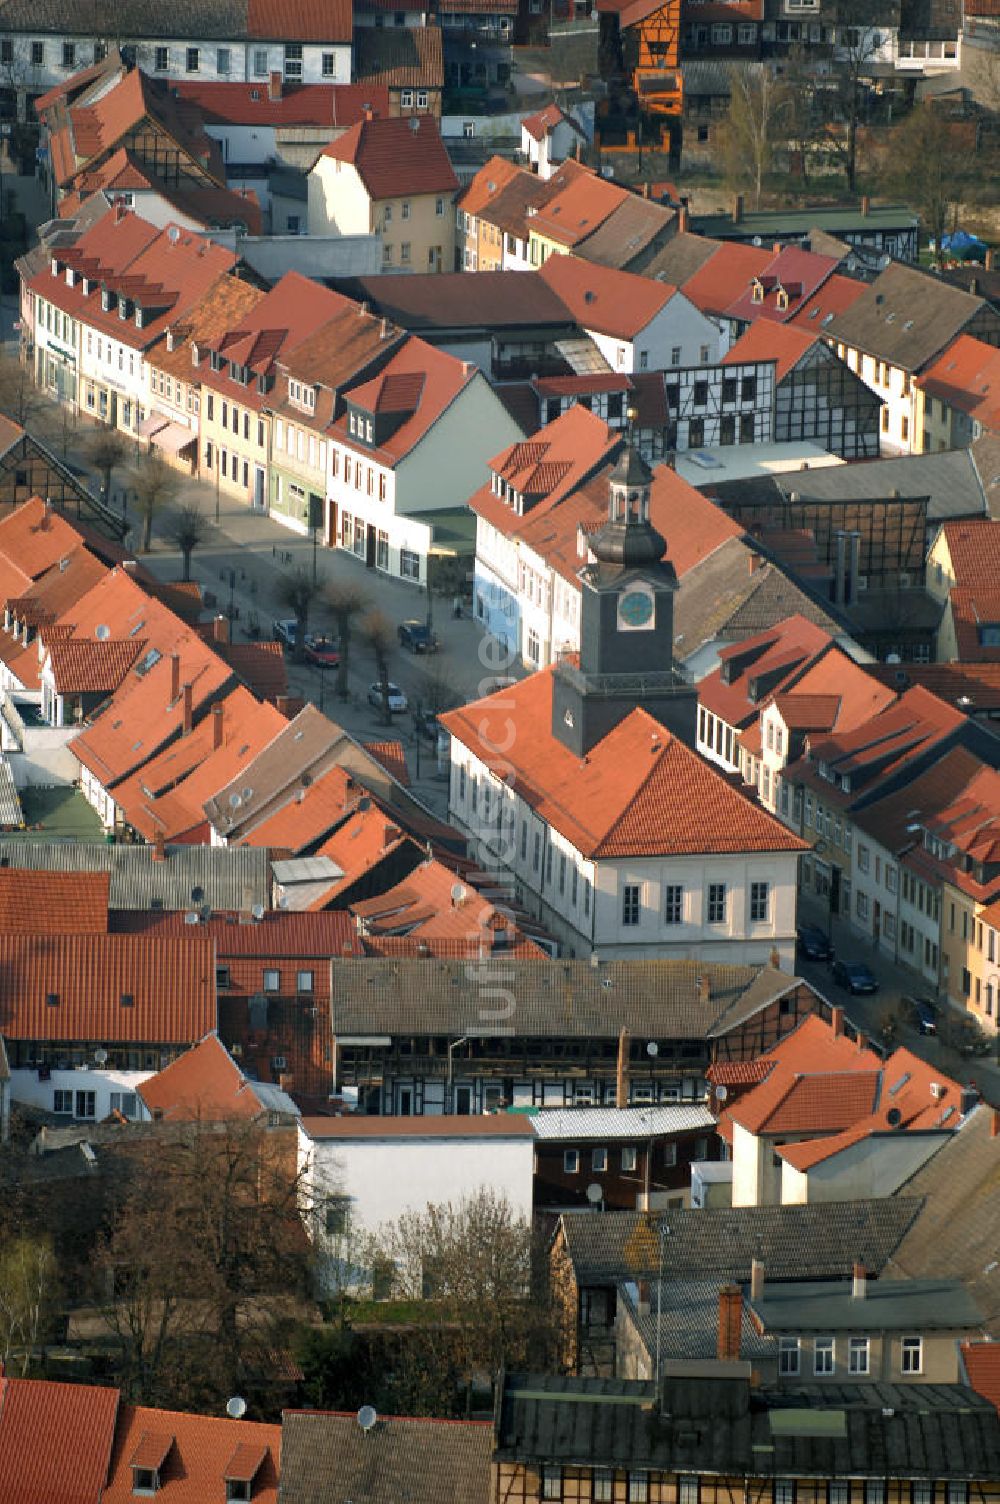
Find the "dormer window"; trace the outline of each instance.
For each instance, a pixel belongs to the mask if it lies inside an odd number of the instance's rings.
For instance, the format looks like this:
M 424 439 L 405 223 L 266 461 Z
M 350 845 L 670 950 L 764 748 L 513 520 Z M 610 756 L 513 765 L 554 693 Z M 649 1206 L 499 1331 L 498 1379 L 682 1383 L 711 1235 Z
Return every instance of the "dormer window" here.
M 249 1501 L 251 1497 L 251 1484 L 245 1480 L 235 1479 L 226 1479 L 226 1501 Z
M 133 1479 L 132 1494 L 139 1496 L 153 1496 L 159 1491 L 159 1475 L 156 1469 L 133 1467 Z
M 117 295 L 110 289 L 102 286 L 101 297 L 102 312 L 108 313 L 114 310 L 117 302 Z
M 88 296 L 94 291 L 94 283 L 93 279 L 86 276 L 83 277 L 83 292 L 84 296 Z
M 223 370 L 223 359 L 217 351 L 212 351 L 210 357 L 210 363 L 212 371 L 219 373 Z
M 764 302 L 764 289 L 762 284 L 758 281 L 754 281 L 752 289 L 752 302 L 758 304 Z
M 249 369 L 244 365 L 239 365 L 233 364 L 230 371 L 231 379 L 238 384 L 244 386 L 248 385 L 249 379 Z
M 253 1497 L 255 1480 L 268 1455 L 268 1448 L 248 1442 L 242 1442 L 236 1449 L 225 1468 L 226 1501 L 250 1501 Z
M 789 305 L 789 298 L 788 294 L 783 288 L 779 288 L 776 295 L 777 307 L 781 310 L 786 310 Z
M 59 264 L 57 258 L 52 257 L 51 262 L 51 273 L 54 277 L 58 277 L 59 273 Z
M 142 329 L 144 325 L 145 317 L 145 312 L 141 305 L 135 303 L 134 314 L 134 321 L 137 328 Z M 170 345 L 168 341 L 168 349 Z
M 200 352 L 197 343 L 192 343 L 192 366 L 197 367 L 200 361 Z
M 118 310 L 119 318 L 124 321 L 129 317 L 130 309 L 130 304 L 128 299 L 123 298 L 119 300 Z
M 133 1477 L 132 1492 L 134 1496 L 149 1497 L 157 1494 L 161 1486 L 161 1473 L 174 1443 L 173 1435 L 143 1430 L 130 1463 Z
M 66 284 L 70 287 L 74 287 L 76 284 L 76 272 L 74 268 L 67 266 L 66 269 Z

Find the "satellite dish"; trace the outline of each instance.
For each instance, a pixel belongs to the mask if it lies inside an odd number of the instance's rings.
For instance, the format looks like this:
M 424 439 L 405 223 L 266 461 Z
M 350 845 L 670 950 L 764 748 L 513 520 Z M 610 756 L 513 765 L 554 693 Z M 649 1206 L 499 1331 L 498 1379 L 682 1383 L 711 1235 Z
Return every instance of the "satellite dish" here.
M 646 1050 L 647 1054 L 652 1058 L 658 1057 L 659 1049 L 659 1044 L 655 1041 L 650 1041 L 647 1043 Z
M 184 920 L 185 925 L 191 926 L 199 924 L 199 916 L 197 912 L 193 911 L 189 911 L 185 913 Z
M 238 809 L 241 803 L 241 799 L 239 794 L 235 792 L 229 796 L 229 804 L 231 809 L 234 810 Z
M 257 903 L 252 906 L 251 911 L 252 918 L 259 923 L 263 919 L 265 911 L 264 907 L 261 903 Z
M 248 802 L 252 798 L 253 792 L 252 787 L 248 786 L 241 789 L 241 797 L 244 802 Z
M 452 886 L 450 894 L 451 898 L 454 902 L 461 902 L 466 896 L 466 889 L 462 883 L 458 882 Z
M 105 624 L 99 624 L 95 630 L 95 636 L 97 640 L 104 641 L 110 639 L 110 628 Z
M 894 1106 L 887 1113 L 887 1122 L 889 1126 L 895 1128 L 899 1126 L 902 1120 L 902 1113 L 900 1109 Z
M 357 1414 L 357 1422 L 362 1431 L 366 1434 L 372 1430 L 376 1423 L 377 1419 L 377 1413 L 374 1407 L 366 1404 L 360 1408 Z
M 728 1090 L 727 1086 L 723 1084 L 720 1084 L 715 1087 L 714 1096 L 719 1101 L 725 1101 L 728 1096 Z
M 97 1048 L 94 1053 L 94 1058 L 97 1065 L 102 1066 L 108 1061 L 108 1052 L 102 1048 Z
M 227 1402 L 226 1407 L 226 1412 L 229 1417 L 236 1420 L 240 1419 L 245 1415 L 247 1408 L 247 1404 L 244 1398 L 240 1396 L 233 1396 Z
M 587 1187 L 585 1192 L 588 1202 L 595 1206 L 603 1200 L 603 1189 L 599 1183 L 595 1182 L 591 1182 Z

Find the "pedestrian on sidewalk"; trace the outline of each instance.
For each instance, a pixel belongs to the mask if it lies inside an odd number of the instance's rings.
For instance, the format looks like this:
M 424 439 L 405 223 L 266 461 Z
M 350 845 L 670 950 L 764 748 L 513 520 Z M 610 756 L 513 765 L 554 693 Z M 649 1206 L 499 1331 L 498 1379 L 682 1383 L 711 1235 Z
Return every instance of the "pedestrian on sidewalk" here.
M 454 618 L 459 619 L 462 617 L 463 611 L 461 596 L 456 595 L 453 600 L 453 605 L 452 609 Z

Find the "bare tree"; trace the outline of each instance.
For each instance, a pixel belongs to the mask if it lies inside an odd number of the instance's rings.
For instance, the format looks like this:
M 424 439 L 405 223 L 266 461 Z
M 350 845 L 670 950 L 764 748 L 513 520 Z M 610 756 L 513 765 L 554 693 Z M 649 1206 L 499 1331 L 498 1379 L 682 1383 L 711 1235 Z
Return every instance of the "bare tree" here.
M 23 427 L 27 427 L 43 406 L 45 399 L 33 381 L 30 364 L 22 361 L 16 356 L 0 350 L 0 411 L 13 419 Z
M 429 1204 L 424 1212 L 409 1212 L 385 1226 L 372 1239 L 366 1254 L 372 1268 L 391 1271 L 392 1295 L 408 1300 L 431 1299 L 438 1310 L 432 1326 L 446 1336 L 460 1368 L 468 1376 L 482 1367 L 494 1375 L 502 1368 L 545 1363 L 549 1358 L 556 1329 L 543 1265 L 529 1219 L 519 1215 L 503 1195 L 485 1188 L 456 1203 Z
M 389 701 L 389 685 L 388 656 L 394 637 L 392 625 L 385 613 L 374 607 L 366 613 L 361 625 L 364 637 L 372 651 L 376 665 L 376 672 L 381 694 L 383 723 L 387 726 L 391 725 L 392 719 Z
M 180 507 L 170 518 L 167 528 L 167 536 L 176 546 L 183 556 L 183 581 L 188 582 L 191 577 L 191 561 L 193 553 L 204 539 L 207 527 L 207 521 L 197 502 L 189 502 Z
M 835 13 L 836 23 L 833 50 L 833 77 L 836 83 L 830 101 L 832 116 L 843 128 L 844 134 L 840 152 L 848 190 L 853 192 L 856 186 L 858 146 L 857 137 L 868 97 L 865 79 L 869 65 L 881 50 L 884 39 L 877 20 L 878 5 L 872 0 L 836 0 Z
M 22 1378 L 28 1374 L 36 1344 L 44 1337 L 55 1309 L 58 1279 L 56 1262 L 49 1238 L 21 1236 L 8 1243 L 0 1257 L 0 1354 L 6 1373 L 19 1369 Z
M 901 124 L 893 129 L 889 154 L 889 178 L 910 204 L 920 212 L 926 229 L 935 242 L 937 257 L 941 257 L 941 239 L 946 230 L 948 218 L 969 180 L 969 173 L 950 133 L 949 124 L 930 102 L 916 106 Z
M 172 468 L 158 450 L 152 449 L 140 459 L 133 473 L 134 483 L 133 488 L 142 523 L 140 550 L 145 553 L 150 551 L 154 517 L 176 499 L 181 479 L 177 471 Z
M 279 576 L 274 589 L 275 599 L 279 605 L 291 611 L 296 620 L 296 635 L 293 653 L 294 661 L 303 662 L 305 654 L 305 641 L 311 609 L 322 588 L 309 571 L 301 567 L 297 567 Z
M 753 185 L 754 207 L 759 209 L 764 179 L 772 167 L 776 139 L 788 112 L 788 95 L 783 84 L 765 64 L 745 62 L 732 64 L 728 70 L 731 89 L 730 108 L 724 127 L 723 148 L 729 176 L 737 186 L 749 180 Z
M 128 446 L 124 437 L 118 430 L 106 425 L 98 428 L 91 434 L 86 447 L 87 457 L 91 464 L 101 473 L 103 498 L 105 506 L 111 507 L 111 483 L 114 470 L 122 464 L 128 453 Z
M 326 588 L 325 599 L 337 626 L 339 654 L 336 691 L 339 698 L 345 702 L 348 697 L 348 674 L 351 632 L 353 620 L 369 607 L 368 597 L 360 587 L 350 581 L 332 582 Z

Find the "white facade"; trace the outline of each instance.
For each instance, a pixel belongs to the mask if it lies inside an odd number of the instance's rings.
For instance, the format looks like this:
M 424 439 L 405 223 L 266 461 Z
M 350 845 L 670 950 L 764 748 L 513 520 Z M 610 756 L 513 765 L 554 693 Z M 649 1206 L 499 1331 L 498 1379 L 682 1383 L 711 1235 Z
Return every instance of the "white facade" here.
M 646 326 L 629 339 L 586 328 L 583 317 L 580 321 L 613 370 L 629 374 L 638 371 L 657 371 L 671 368 L 715 364 L 725 352 L 717 326 L 680 292 L 676 292 Z
M 525 904 L 541 918 L 571 956 L 585 956 L 596 950 L 603 958 L 681 956 L 740 964 L 766 964 L 776 949 L 780 965 L 790 970 L 794 965 L 797 853 L 714 854 L 589 860 L 453 735 L 451 741 L 450 817 L 469 834 L 481 861 L 495 867 L 498 860 L 514 877 Z M 682 889 L 677 917 L 667 922 L 667 888 Z M 767 913 L 763 919 L 751 919 L 751 885 Z M 633 923 L 625 889 L 638 889 L 638 915 Z M 501 852 L 494 854 L 497 830 L 505 832 Z M 710 902 L 719 909 L 719 919 L 709 919 Z
M 531 1220 L 535 1137 L 520 1125 L 509 1134 L 475 1132 L 475 1120 L 455 1116 L 453 1133 L 419 1132 L 419 1118 L 365 1118 L 366 1130 L 355 1137 L 340 1131 L 329 1137 L 323 1136 L 321 1121 L 314 1137 L 308 1120 L 298 1128 L 298 1161 L 304 1207 L 321 1259 L 328 1262 L 327 1278 L 332 1278 L 332 1266 L 353 1263 L 353 1253 L 365 1239 L 408 1212 L 423 1213 L 430 1204 L 457 1203 L 484 1190 L 506 1199 L 516 1217 Z M 379 1124 L 377 1132 L 368 1131 L 373 1123 Z
M 156 1072 L 90 1069 L 19 1069 L 11 1070 L 11 1100 L 55 1114 L 60 1122 L 101 1122 L 116 1110 L 130 1120 L 148 1120 L 149 1116 L 138 1094 L 140 1087 Z
M 77 403 L 82 411 L 131 433 L 136 433 L 148 407 L 148 373 L 142 353 L 99 330 L 80 324 L 80 379 Z
M 838 355 L 882 401 L 880 449 L 883 455 L 898 455 L 922 452 L 922 434 L 918 433 L 915 421 L 915 396 L 912 378 L 909 373 L 896 366 L 849 346 L 838 343 L 834 347 Z
M 864 1200 L 895 1194 L 950 1137 L 950 1133 L 888 1131 L 883 1134 L 871 1135 L 832 1154 L 806 1171 L 800 1171 L 783 1161 L 781 1173 L 781 1200 L 783 1204 L 815 1204 L 821 1202 Z
M 540 142 L 521 124 L 521 152 L 527 157 L 531 167 L 543 181 L 547 181 L 566 158 L 572 155 L 582 135 L 563 117 L 549 130 L 545 131 Z

